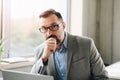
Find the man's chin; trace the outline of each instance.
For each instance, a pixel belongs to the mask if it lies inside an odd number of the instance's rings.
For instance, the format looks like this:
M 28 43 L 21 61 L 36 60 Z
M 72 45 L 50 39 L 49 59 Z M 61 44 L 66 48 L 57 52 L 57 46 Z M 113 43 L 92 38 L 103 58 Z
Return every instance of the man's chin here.
M 59 39 L 56 39 L 57 44 L 60 44 L 61 43 Z
M 51 35 L 47 37 L 47 39 L 52 38 L 56 39 L 56 43 L 59 44 L 61 42 L 57 37 L 56 35 Z

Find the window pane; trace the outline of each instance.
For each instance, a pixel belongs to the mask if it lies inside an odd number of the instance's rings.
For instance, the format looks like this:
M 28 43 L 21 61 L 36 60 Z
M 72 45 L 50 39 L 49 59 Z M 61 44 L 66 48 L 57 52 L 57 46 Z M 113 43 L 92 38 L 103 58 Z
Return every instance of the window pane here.
M 1 17 L 2 13 L 2 10 L 1 12 L 2 8 L 2 1 L 0 0 L 0 40 L 2 36 L 2 35 L 1 31 L 2 33 L 1 29 L 2 31 L 2 25 L 1 27 L 2 23 L 1 25 L 2 15 Z
M 56 9 L 56 10 L 61 12 L 63 16 L 64 20 L 68 20 L 66 18 L 67 11 L 67 7 L 66 3 L 67 4 L 65 0 L 51 0 L 53 1 L 49 0 L 11 0 L 11 17 L 10 21 L 11 19 L 10 30 L 10 56 L 24 56 L 34 54 L 33 52 L 35 47 L 39 45 L 39 44 L 43 42 L 42 36 L 38 29 L 38 15 L 44 10 L 51 8 Z

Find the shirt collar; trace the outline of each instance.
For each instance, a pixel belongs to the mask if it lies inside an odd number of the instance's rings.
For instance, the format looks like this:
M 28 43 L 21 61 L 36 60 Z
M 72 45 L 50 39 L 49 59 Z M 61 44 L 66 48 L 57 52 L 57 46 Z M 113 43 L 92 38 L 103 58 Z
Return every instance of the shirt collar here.
M 68 34 L 69 33 L 65 32 L 65 39 L 63 43 L 64 47 L 67 48 L 67 44 Z

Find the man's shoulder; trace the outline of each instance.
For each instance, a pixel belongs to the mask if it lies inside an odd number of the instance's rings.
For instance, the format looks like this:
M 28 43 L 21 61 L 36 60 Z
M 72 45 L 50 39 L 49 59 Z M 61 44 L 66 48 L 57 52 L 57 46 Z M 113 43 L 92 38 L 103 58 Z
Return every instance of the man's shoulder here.
M 43 47 L 44 45 L 44 43 L 42 43 L 38 45 L 35 49 L 38 49 Z
M 43 43 L 39 45 L 34 49 L 35 54 L 36 53 L 38 53 L 43 50 L 44 46 L 44 43 Z
M 85 36 L 83 36 L 73 35 L 69 34 L 69 38 L 73 38 L 71 39 L 78 41 L 82 41 L 87 42 L 85 41 L 89 42 L 90 40 L 90 43 L 93 39 L 89 37 Z

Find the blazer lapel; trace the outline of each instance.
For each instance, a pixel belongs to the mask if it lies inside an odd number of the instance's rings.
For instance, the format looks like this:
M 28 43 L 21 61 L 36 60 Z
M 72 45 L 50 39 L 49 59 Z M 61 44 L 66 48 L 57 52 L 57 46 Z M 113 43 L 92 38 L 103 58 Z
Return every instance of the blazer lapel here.
M 51 54 L 51 55 L 49 59 L 49 65 L 48 63 L 49 69 L 49 74 L 52 75 L 56 76 L 56 72 L 55 67 L 54 58 L 53 54 L 55 53 Z M 55 76 L 54 78 L 56 78 Z
M 72 57 L 72 56 L 76 49 L 75 50 L 75 46 L 74 48 L 76 42 L 75 42 L 73 37 L 70 35 L 68 35 L 68 43 L 67 47 L 68 45 L 67 54 L 67 78 L 69 73 Z

